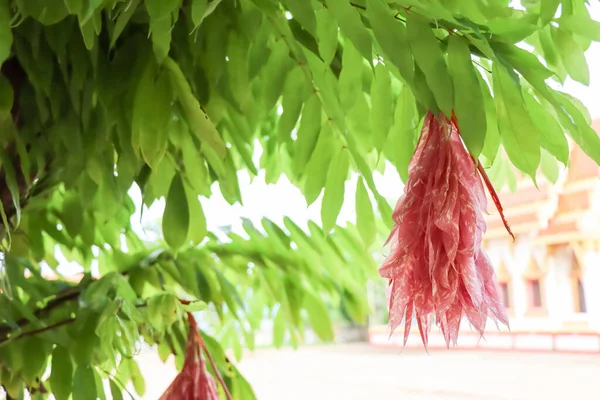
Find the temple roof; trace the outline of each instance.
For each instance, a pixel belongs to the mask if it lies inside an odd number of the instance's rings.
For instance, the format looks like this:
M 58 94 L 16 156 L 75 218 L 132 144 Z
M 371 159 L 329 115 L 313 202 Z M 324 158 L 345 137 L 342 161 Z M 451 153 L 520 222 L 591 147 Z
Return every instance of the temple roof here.
M 538 185 L 537 189 L 531 179 L 522 175 L 518 177 L 517 188 L 514 194 L 505 186 L 498 193 L 509 224 L 515 235 L 526 235 L 534 238 L 535 243 L 556 244 L 591 238 L 600 238 L 600 207 L 595 205 L 600 203 L 595 200 L 600 194 L 600 167 L 576 145 L 571 145 L 569 167 L 561 171 L 558 181 L 554 185 L 541 175 L 537 179 Z M 488 194 L 489 214 L 486 218 L 488 225 L 486 239 L 510 238 Z M 592 125 L 596 132 L 600 132 L 600 119 L 594 121 Z

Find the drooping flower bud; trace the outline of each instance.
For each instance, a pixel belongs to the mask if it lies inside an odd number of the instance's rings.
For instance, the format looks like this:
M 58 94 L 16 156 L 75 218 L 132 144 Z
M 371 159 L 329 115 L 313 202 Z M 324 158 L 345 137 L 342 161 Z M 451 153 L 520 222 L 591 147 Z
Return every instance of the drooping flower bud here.
M 184 364 L 181 371 L 160 398 L 159 400 L 220 400 L 215 380 L 208 371 L 202 353 L 202 339 L 193 315 L 188 312 L 188 319 L 190 327 Z
M 456 123 L 441 115 L 436 118 L 431 111 L 426 117 L 417 147 L 409 165 L 409 177 L 402 196 L 398 202 L 393 215 L 395 225 L 387 241 L 391 246 L 390 253 L 380 269 L 380 275 L 388 280 L 389 323 L 392 333 L 405 320 L 404 345 L 408 339 L 413 315 L 415 315 L 423 343 L 427 346 L 432 316 L 440 327 L 448 346 L 456 343 L 461 320 L 464 315 L 479 333 L 483 334 L 488 316 L 508 326 L 508 319 L 503 305 L 499 288 L 491 263 L 481 246 L 482 239 L 486 229 L 483 213 L 487 211 L 487 202 L 481 178 L 478 174 L 478 167 L 462 143 Z M 479 165 L 479 172 L 484 174 L 483 169 Z

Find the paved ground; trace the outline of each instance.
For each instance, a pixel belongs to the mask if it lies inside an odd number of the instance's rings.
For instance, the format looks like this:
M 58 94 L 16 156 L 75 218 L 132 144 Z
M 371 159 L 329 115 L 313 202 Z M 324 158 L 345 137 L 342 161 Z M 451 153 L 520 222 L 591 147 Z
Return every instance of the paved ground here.
M 422 351 L 407 351 L 373 349 L 366 345 L 307 347 L 297 351 L 289 350 L 264 350 L 245 356 L 240 368 L 254 387 L 259 400 L 376 400 L 380 399 L 429 400 L 560 400 L 571 398 L 582 400 L 600 400 L 600 356 L 553 354 L 507 353 L 455 351 L 436 351 L 428 355 Z M 148 399 L 156 399 L 161 391 L 166 387 L 173 376 L 172 369 L 155 362 L 151 357 L 144 355 L 143 367 L 148 381 Z

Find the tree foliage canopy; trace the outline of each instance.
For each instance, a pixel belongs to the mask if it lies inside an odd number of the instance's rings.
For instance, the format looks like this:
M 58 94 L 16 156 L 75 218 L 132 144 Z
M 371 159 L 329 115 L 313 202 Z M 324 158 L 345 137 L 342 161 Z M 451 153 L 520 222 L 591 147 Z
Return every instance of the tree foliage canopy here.
M 327 306 L 339 303 L 353 319 L 362 320 L 368 312 L 363 285 L 376 268 L 368 250 L 385 224 L 390 227 L 391 207 L 377 189 L 372 175 L 390 161 L 404 180 L 425 111 L 455 113 L 468 151 L 492 170 L 492 178 L 501 184 L 515 180 L 510 164 L 535 179 L 538 170 L 552 178 L 558 163 L 568 164 L 568 136 L 600 163 L 600 142 L 581 103 L 557 88 L 568 77 L 587 85 L 590 78 L 583 51 L 600 38 L 600 24 L 591 19 L 584 0 L 523 0 L 518 10 L 507 0 L 355 0 L 0 0 L 0 162 L 0 211 L 2 231 L 4 284 L 0 298 L 0 384 L 16 399 L 27 390 L 42 399 L 51 391 L 58 400 L 104 398 L 103 379 L 116 400 L 129 380 L 140 394 L 145 388 L 133 357 L 141 339 L 157 345 L 162 358 L 175 353 L 180 366 L 186 327 L 180 313 L 189 308 L 219 317 L 218 341 L 205 334 L 205 339 L 235 399 L 254 399 L 251 388 L 225 356 L 221 346 L 240 352 L 242 344 L 252 347 L 254 334 L 267 310 L 274 319 L 274 341 L 280 346 L 287 331 L 298 342 L 306 320 L 325 341 L 333 336 Z M 287 218 L 283 227 L 265 219 L 261 227 L 245 222 L 246 236 L 209 234 L 200 197 L 209 197 L 217 189 L 230 204 L 243 201 L 236 173 L 244 169 L 254 176 L 264 172 L 268 184 L 286 175 L 302 192 L 310 205 L 322 195 L 322 226 L 310 222 L 307 233 Z M 146 243 L 135 234 L 130 225 L 135 206 L 128 193 L 133 184 L 141 189 L 145 206 L 163 197 L 167 200 L 162 223 L 164 242 Z M 55 248 L 84 267 L 86 273 L 79 283 L 43 278 L 41 266 L 56 267 Z M 340 227 L 335 224 L 346 195 L 344 182 L 358 174 L 356 226 Z M 100 277 L 91 277 L 91 265 L 99 265 Z M 257 149 L 263 152 L 257 165 L 252 157 Z M 374 208 L 383 219 L 381 226 L 376 221 Z M 178 299 L 193 301 L 184 307 Z

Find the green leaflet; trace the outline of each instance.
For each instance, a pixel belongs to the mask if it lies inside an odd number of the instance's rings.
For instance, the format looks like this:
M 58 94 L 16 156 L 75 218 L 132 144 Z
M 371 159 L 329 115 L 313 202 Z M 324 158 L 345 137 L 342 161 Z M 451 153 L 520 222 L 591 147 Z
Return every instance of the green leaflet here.
M 135 392 L 140 396 L 144 396 L 146 390 L 145 385 L 145 381 L 143 376 L 140 370 L 137 362 L 132 358 L 130 358 L 128 364 L 129 369 L 131 376 L 131 381 L 133 385 Z
M 559 28 L 557 29 L 552 29 L 552 38 L 553 38 L 563 63 L 569 75 L 572 79 L 585 85 L 589 85 L 590 75 L 588 66 L 583 50 L 574 38 L 572 34 L 564 29 Z
M 326 308 L 322 301 L 315 295 L 309 292 L 304 295 L 303 303 L 303 307 L 308 313 L 311 326 L 319 338 L 324 341 L 331 341 L 334 337 L 333 326 Z
M 303 188 L 303 192 L 308 205 L 312 204 L 318 197 L 326 182 L 327 173 L 331 159 L 331 148 L 336 143 L 333 130 L 330 123 L 326 123 L 322 127 L 314 150 L 304 171 L 305 181 Z
M 177 18 L 181 0 L 148 0 L 144 2 L 150 18 L 150 27 L 153 50 L 158 61 L 161 62 L 167 58 L 169 54 L 171 46 L 173 25 Z
M 551 21 L 554 17 L 561 2 L 561 0 L 541 0 L 540 3 L 540 17 L 541 21 L 545 24 Z
M 332 159 L 327 172 L 324 194 L 321 209 L 321 217 L 324 231 L 329 232 L 335 225 L 343 203 L 345 182 L 348 174 L 349 164 L 349 153 L 344 149 L 340 149 L 335 154 Z
M 391 11 L 383 0 L 367 0 L 367 15 L 377 41 L 391 61 L 398 69 L 403 78 L 409 83 L 412 79 L 414 72 L 412 55 L 408 49 L 408 41 L 405 26 L 401 23 L 393 18 Z
M 317 143 L 319 132 L 321 129 L 322 109 L 320 100 L 317 94 L 313 93 L 305 103 L 302 112 L 300 124 L 294 149 L 294 155 L 292 169 L 294 176 L 298 178 L 302 175 L 303 170 L 309 161 Z
M 202 205 L 196 193 L 193 189 L 186 185 L 185 187 L 186 191 L 187 201 L 189 208 L 189 240 L 193 242 L 194 245 L 201 243 L 207 234 L 207 225 L 205 216 Z
M 203 20 L 208 7 L 208 0 L 192 0 L 191 5 L 191 15 L 195 30 L 199 27 Z
M 173 100 L 173 96 L 170 78 L 166 70 L 157 72 L 153 64 L 149 63 L 138 85 L 134 103 L 132 127 L 132 143 L 135 149 L 139 148 L 144 160 L 152 169 L 156 169 L 166 152 L 170 133 L 169 127 L 172 117 L 172 111 L 171 104 Z
M 280 142 L 291 141 L 290 134 L 295 127 L 299 117 L 304 102 L 310 94 L 311 85 L 307 80 L 305 73 L 301 67 L 297 66 L 288 73 L 283 92 L 282 101 L 283 113 L 279 119 L 278 130 L 278 137 Z
M 289 10 L 295 19 L 299 21 L 303 28 L 307 30 L 311 34 L 316 37 L 317 33 L 317 22 L 314 9 L 310 1 L 282 0 L 284 4 Z
M 393 162 L 403 182 L 407 183 L 408 177 L 408 166 L 414 152 L 416 145 L 416 139 L 419 135 L 418 126 L 418 115 L 414 96 L 408 87 L 404 87 L 398 100 L 394 116 L 394 124 L 391 130 L 388 140 L 388 145 L 391 156 L 388 156 Z
M 111 395 L 113 400 L 123 400 L 122 390 L 121 389 L 115 381 L 116 380 L 110 379 L 110 387 Z
M 380 152 L 382 151 L 390 129 L 393 123 L 394 109 L 390 75 L 386 67 L 379 62 L 375 67 L 375 77 L 371 89 L 371 112 L 370 117 L 371 127 L 371 131 L 375 148 Z
M 496 108 L 493 97 L 492 98 L 488 84 L 479 73 L 478 75 L 478 79 L 484 99 L 486 118 L 486 124 L 487 128 L 482 153 L 491 163 L 493 163 L 498 152 L 498 149 L 500 145 L 500 135 L 498 125 Z
M 171 58 L 166 58 L 164 65 L 168 68 L 172 75 L 173 83 L 177 91 L 178 97 L 186 118 L 191 130 L 198 136 L 198 138 L 214 149 L 214 150 L 221 158 L 225 158 L 227 151 L 225 144 L 219 133 L 214 125 L 200 106 L 197 100 L 192 93 L 191 89 L 183 73 L 177 64 Z
M 367 61 L 372 62 L 371 37 L 361 20 L 358 12 L 355 8 L 351 6 L 349 2 L 345 0 L 326 0 L 327 6 L 338 22 L 341 30 L 352 42 L 361 54 Z
M 470 52 L 467 44 L 461 37 L 452 34 L 449 39 L 448 54 L 448 65 L 450 73 L 452 77 L 455 89 L 454 93 L 455 97 L 455 102 L 454 111 L 456 115 L 461 136 L 464 141 L 467 148 L 474 158 L 478 158 L 483 148 L 484 144 L 487 127 L 486 120 L 485 103 L 478 79 L 478 75 L 472 63 Z
M 0 0 L 0 65 L 6 61 L 10 55 L 13 39 L 11 24 L 11 16 L 12 18 L 9 2 L 9 0 Z
M 0 148 L 0 156 L 1 166 L 4 171 L 6 183 L 8 187 L 12 200 L 15 212 L 16 220 L 13 227 L 14 228 L 18 227 L 20 223 L 21 217 L 21 208 L 20 189 L 18 184 L 16 171 L 14 166 L 5 149 Z
M 540 160 L 540 134 L 533 122 L 524 104 L 521 88 L 515 85 L 503 67 L 495 65 L 493 71 L 493 80 L 500 135 L 508 156 L 512 163 L 519 169 L 529 175 L 535 182 L 535 176 Z
M 434 34 L 426 21 L 414 13 L 409 13 L 407 17 L 407 37 L 416 63 L 423 72 L 428 86 L 433 93 L 436 102 L 438 106 L 448 117 L 452 115 L 453 103 L 453 85 L 439 44 Z
M 565 110 L 570 116 L 570 117 L 559 113 L 559 118 L 564 127 L 565 125 L 570 135 L 586 154 L 600 165 L 600 138 L 594 129 L 590 126 L 585 117 L 578 108 L 565 94 L 559 92 L 555 92 L 555 97 Z
M 176 174 L 172 179 L 166 200 L 165 208 L 162 220 L 162 229 L 165 240 L 170 247 L 177 249 L 185 244 L 188 236 L 190 220 L 189 206 L 183 182 L 180 175 Z
M 341 105 L 344 111 L 348 112 L 355 103 L 362 90 L 363 58 L 355 47 L 351 42 L 345 43 L 342 59 L 342 69 L 338 80 L 339 96 Z
M 317 25 L 316 29 L 319 55 L 325 64 L 328 65 L 332 62 L 336 52 L 338 44 L 338 27 L 334 17 L 328 9 L 323 7 L 317 10 L 316 15 Z
M 313 80 L 322 103 L 323 108 L 329 119 L 337 128 L 341 132 L 345 132 L 345 114 L 341 106 L 337 95 L 338 91 L 338 82 L 335 78 L 330 69 L 325 65 L 315 56 L 311 53 L 307 53 L 308 64 L 313 76 Z
M 544 29 L 539 31 L 538 34 L 540 43 L 544 57 L 549 68 L 557 75 L 557 79 L 562 83 L 566 79 L 567 73 L 555 43 L 552 37 L 552 30 L 555 29 L 551 26 L 546 26 Z
M 600 23 L 590 18 L 587 13 L 582 13 L 577 15 L 567 15 L 563 16 L 558 20 L 560 27 L 568 30 L 573 33 L 592 40 L 595 41 L 600 41 Z
M 72 400 L 86 400 L 95 399 L 97 394 L 96 382 L 95 380 L 93 368 L 89 365 L 78 365 L 75 371 L 75 374 L 73 380 L 73 387 Z
M 177 299 L 173 294 L 163 292 L 150 297 L 147 301 L 147 312 L 149 321 L 157 330 L 163 330 L 170 327 L 178 318 L 177 311 L 178 303 Z
M 370 199 L 362 177 L 360 177 L 357 182 L 356 194 L 355 199 L 357 217 L 356 218 L 356 222 L 357 228 L 366 246 L 368 247 L 374 243 L 377 231 L 376 230 L 376 221 Z
M 549 154 L 546 150 L 542 149 L 541 152 L 541 158 L 540 165 L 542 172 L 547 179 L 554 185 L 557 181 L 560 173 L 559 166 L 555 158 Z
M 562 129 L 549 110 L 544 109 L 544 106 L 537 101 L 532 95 L 524 91 L 523 94 L 526 107 L 530 114 L 532 120 L 539 130 L 542 139 L 540 143 L 541 147 L 545 149 L 566 166 L 569 158 L 569 148 L 567 140 Z
M 137 8 L 142 0 L 132 0 L 130 4 L 124 9 L 116 20 L 114 28 L 111 32 L 111 38 L 110 47 L 114 48 L 116 42 L 129 22 L 131 18 L 137 9 Z

